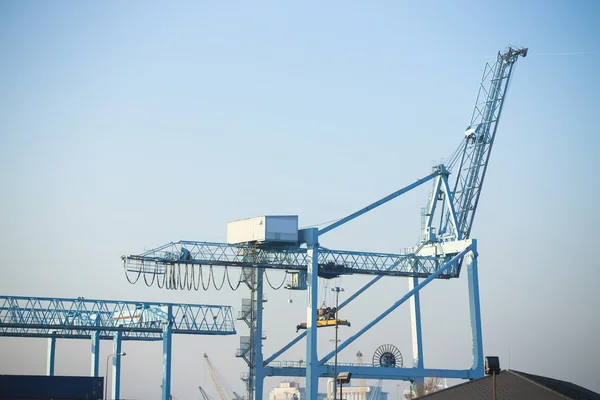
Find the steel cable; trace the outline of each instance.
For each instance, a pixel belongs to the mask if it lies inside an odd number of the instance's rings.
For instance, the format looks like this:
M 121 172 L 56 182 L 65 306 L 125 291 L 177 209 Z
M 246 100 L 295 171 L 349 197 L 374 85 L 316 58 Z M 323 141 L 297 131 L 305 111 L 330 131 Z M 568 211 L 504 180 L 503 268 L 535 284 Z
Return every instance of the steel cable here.
M 151 273 L 152 277 L 152 279 L 149 284 L 147 276 L 148 274 L 146 271 L 143 266 L 142 266 L 144 278 L 144 281 L 147 286 L 150 287 L 154 284 L 155 280 L 157 279 L 158 265 L 155 264 L 154 269 L 155 271 Z
M 194 287 L 195 291 L 198 291 L 200 287 L 200 278 L 201 280 L 200 270 L 198 274 L 198 280 L 196 285 L 196 281 L 193 277 Z M 201 269 L 201 265 L 199 265 L 199 270 Z M 193 270 L 194 272 L 194 269 Z
M 195 264 L 165 264 L 155 263 L 153 267 L 154 271 L 150 271 L 144 267 L 143 263 L 137 267 L 137 275 L 134 279 L 129 275 L 135 275 L 135 271 L 128 270 L 126 262 L 124 262 L 124 271 L 126 278 L 131 285 L 137 283 L 142 275 L 146 287 L 151 287 L 155 284 L 159 289 L 174 290 L 192 290 L 199 291 L 201 286 L 204 291 L 208 291 L 211 285 L 218 291 L 222 290 L 227 279 L 228 285 L 232 291 L 238 290 L 242 283 L 245 283 L 250 290 L 257 290 L 255 279 L 245 279 L 245 274 L 243 268 L 241 271 L 236 283 L 232 284 L 231 271 L 226 265 L 220 284 L 216 280 L 213 264 L 209 266 L 207 281 L 204 278 L 205 274 L 201 265 L 197 266 L 197 272 Z M 274 290 L 280 290 L 284 285 L 290 272 L 286 271 L 281 283 L 278 285 L 273 285 L 266 271 L 263 272 L 269 286 Z
M 285 271 L 284 277 L 281 284 L 277 287 L 274 287 L 271 283 L 268 277 L 266 270 L 264 271 L 264 275 L 265 277 L 267 282 L 272 289 L 277 290 L 282 289 L 280 288 L 284 285 L 287 278 L 288 273 L 289 272 Z
M 236 285 L 235 289 L 231 283 L 229 275 L 229 271 L 227 267 L 225 267 L 225 269 L 227 273 L 227 277 L 228 283 L 230 287 L 233 291 L 236 291 L 238 289 L 242 282 L 242 275 L 240 272 L 240 275 L 238 279 L 237 286 Z
M 211 276 L 209 273 L 208 278 L 208 283 L 205 287 L 204 282 L 202 271 L 202 267 L 200 270 L 202 283 L 202 287 L 204 291 L 207 291 L 210 286 L 211 280 Z M 212 266 L 211 267 L 212 269 Z
M 172 273 L 173 269 L 172 265 L 167 265 L 166 268 L 166 283 L 165 287 L 167 290 L 171 290 L 172 286 Z
M 139 279 L 141 275 L 141 269 L 142 268 L 138 269 L 138 274 L 136 279 L 132 282 L 129 277 L 129 275 L 127 269 L 126 262 L 125 260 L 123 261 L 125 276 L 126 274 L 126 278 L 130 284 L 136 284 Z
M 218 291 L 219 291 L 223 288 L 225 281 L 227 271 L 224 271 L 223 278 L 220 286 L 217 289 L 216 280 L 214 277 L 214 270 L 212 264 L 210 267 L 213 283 L 214 288 Z
M 162 276 L 162 285 L 160 282 L 160 277 L 156 277 L 156 276 L 158 273 L 158 264 L 156 264 L 155 267 L 155 275 L 157 286 L 157 287 L 161 289 L 165 287 L 167 274 L 167 270 L 166 265 Z

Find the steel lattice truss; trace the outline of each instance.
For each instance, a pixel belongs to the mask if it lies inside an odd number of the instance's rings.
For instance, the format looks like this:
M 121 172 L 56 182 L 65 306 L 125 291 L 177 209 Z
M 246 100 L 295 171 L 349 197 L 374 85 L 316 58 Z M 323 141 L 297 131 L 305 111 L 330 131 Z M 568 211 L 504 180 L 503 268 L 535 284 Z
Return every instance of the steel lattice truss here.
M 247 244 L 234 244 L 188 241 L 179 241 L 170 243 L 138 255 L 122 256 L 127 271 L 152 274 L 163 274 L 167 272 L 170 265 L 184 264 L 189 265 L 204 265 L 238 267 L 255 267 L 288 270 L 306 270 L 308 261 L 307 249 L 298 247 L 263 248 Z M 376 253 L 332 250 L 320 248 L 318 253 L 319 263 L 319 276 L 330 277 L 346 274 L 363 274 L 414 277 L 426 278 L 435 272 L 447 261 L 453 257 L 456 253 L 439 256 L 423 256 L 412 253 L 400 254 Z M 458 276 L 459 271 L 458 267 L 453 267 L 439 276 L 441 278 L 453 278 Z
M 476 102 L 469 126 L 466 132 L 461 149 L 461 156 L 453 191 L 454 197 L 454 205 L 462 238 L 469 238 L 489 160 L 496 133 L 498 122 L 503 106 L 513 68 L 519 56 L 526 56 L 528 49 L 515 49 L 510 48 L 507 52 L 499 53 L 495 61 L 486 64 L 479 88 Z M 450 217 L 446 214 L 445 219 L 446 224 L 440 232 L 445 232 Z
M 0 336 L 31 337 L 90 338 L 93 331 L 100 331 L 100 339 L 113 339 L 114 331 L 122 331 L 122 340 L 140 340 L 144 341 L 163 340 L 163 326 L 169 321 L 169 309 L 171 313 L 172 333 L 179 334 L 231 335 L 236 333 L 234 326 L 233 314 L 231 306 L 179 304 L 120 301 L 92 300 L 80 298 L 74 299 L 7 296 L 0 296 Z

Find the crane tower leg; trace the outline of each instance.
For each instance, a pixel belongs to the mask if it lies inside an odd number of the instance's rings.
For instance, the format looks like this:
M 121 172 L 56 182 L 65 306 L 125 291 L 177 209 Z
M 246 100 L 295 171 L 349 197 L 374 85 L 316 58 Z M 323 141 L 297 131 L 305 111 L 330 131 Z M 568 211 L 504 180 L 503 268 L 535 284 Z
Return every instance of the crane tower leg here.
M 263 328 L 263 277 L 264 272 L 262 268 L 257 268 L 256 291 L 256 306 L 255 327 L 253 349 L 255 353 L 254 356 L 254 400 L 262 400 L 263 394 L 264 373 L 263 356 L 262 348 Z
M 318 297 L 318 229 L 314 228 L 301 230 L 301 232 L 307 245 L 308 264 L 307 262 L 307 290 L 308 294 L 307 317 L 307 334 L 306 357 L 306 399 L 317 399 L 318 395 L 319 363 L 317 352 L 317 319 Z
M 471 370 L 474 378 L 484 377 L 482 334 L 482 329 L 480 309 L 480 304 L 478 278 L 477 257 L 477 245 L 476 240 L 473 240 L 473 247 L 472 252 L 467 254 L 464 260 L 467 264 L 469 299 L 470 315 L 472 335 L 472 341 L 473 363 Z
M 412 338 L 413 368 L 422 369 L 424 368 L 423 353 L 422 330 L 420 306 L 420 292 L 416 290 L 414 294 L 410 299 L 411 328 Z M 418 277 L 414 277 L 409 279 L 409 291 L 413 290 L 419 283 Z M 415 379 L 414 384 L 418 385 L 423 383 L 423 378 L 419 379 Z
M 46 375 L 49 376 L 54 376 L 55 357 L 56 339 L 55 337 L 48 338 L 47 368 Z
M 112 392 L 111 399 L 120 399 L 120 386 L 121 364 L 121 356 L 115 356 L 111 358 L 113 363 L 112 376 Z M 122 331 L 118 331 L 114 333 L 113 344 L 113 354 L 120 354 L 121 352 Z
M 96 330 L 91 333 L 91 368 L 90 375 L 94 377 L 99 377 L 99 363 L 100 341 L 100 331 Z
M 163 329 L 163 366 L 162 389 L 162 400 L 170 400 L 171 395 L 170 391 L 171 379 L 171 369 L 172 347 L 172 307 L 170 304 L 168 307 L 168 321 L 164 324 Z

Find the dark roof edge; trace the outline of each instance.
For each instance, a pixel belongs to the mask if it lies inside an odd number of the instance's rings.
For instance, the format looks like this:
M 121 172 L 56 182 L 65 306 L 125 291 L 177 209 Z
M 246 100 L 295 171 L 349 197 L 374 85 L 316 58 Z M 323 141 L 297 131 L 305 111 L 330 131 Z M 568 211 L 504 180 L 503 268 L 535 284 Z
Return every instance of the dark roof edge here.
M 506 369 L 505 372 L 509 373 L 522 379 L 526 381 L 544 389 L 550 392 L 558 395 L 568 400 L 572 399 L 571 398 L 561 393 L 535 381 L 525 376 L 526 373 L 519 371 Z
M 467 385 L 475 381 L 481 380 L 493 377 L 490 375 L 488 375 L 483 377 L 474 379 L 470 379 L 465 382 L 437 391 L 421 396 L 414 398 L 418 400 L 428 398 L 431 396 L 439 394 L 461 386 Z

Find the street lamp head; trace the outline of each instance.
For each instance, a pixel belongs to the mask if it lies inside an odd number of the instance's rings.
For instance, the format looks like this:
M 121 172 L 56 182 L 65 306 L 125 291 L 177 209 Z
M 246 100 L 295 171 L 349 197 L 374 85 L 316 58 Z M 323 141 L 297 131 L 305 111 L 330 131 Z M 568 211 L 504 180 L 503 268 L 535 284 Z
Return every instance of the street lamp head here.
M 125 352 L 121 352 L 123 353 L 118 353 L 117 356 L 125 356 L 128 354 Z

